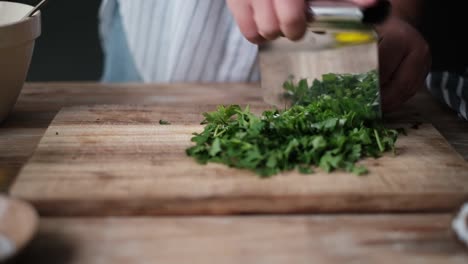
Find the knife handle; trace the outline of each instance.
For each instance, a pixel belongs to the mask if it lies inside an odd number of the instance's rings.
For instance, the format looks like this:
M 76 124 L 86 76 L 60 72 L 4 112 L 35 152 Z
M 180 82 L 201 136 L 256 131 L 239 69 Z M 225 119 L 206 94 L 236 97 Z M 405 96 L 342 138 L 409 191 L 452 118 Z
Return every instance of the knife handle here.
M 331 5 L 330 1 L 327 5 L 322 2 L 309 1 L 309 13 L 313 18 L 309 25 L 309 29 L 334 30 L 346 29 L 355 30 L 365 29 L 374 24 L 379 24 L 385 21 L 389 16 L 391 12 L 391 3 L 387 0 L 380 0 L 373 6 L 362 9 L 358 7 L 350 5 L 341 6 L 336 4 Z

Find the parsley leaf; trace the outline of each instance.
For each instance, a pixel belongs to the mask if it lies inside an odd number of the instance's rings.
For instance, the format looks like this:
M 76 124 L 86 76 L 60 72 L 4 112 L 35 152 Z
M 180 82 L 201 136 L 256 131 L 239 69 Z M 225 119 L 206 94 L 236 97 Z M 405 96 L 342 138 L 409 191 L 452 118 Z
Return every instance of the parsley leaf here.
M 209 155 L 213 157 L 217 155 L 220 151 L 221 153 L 221 145 L 220 140 L 219 138 L 215 138 L 215 140 L 214 140 L 212 145 L 211 146 L 209 151 Z

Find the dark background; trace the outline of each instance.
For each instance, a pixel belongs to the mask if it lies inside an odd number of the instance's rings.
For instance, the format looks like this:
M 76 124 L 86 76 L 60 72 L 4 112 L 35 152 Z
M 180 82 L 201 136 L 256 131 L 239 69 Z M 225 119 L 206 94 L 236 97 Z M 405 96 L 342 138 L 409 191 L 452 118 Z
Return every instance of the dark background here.
M 32 81 L 92 81 L 99 80 L 102 72 L 102 52 L 98 35 L 98 11 L 102 0 L 49 0 L 49 4 L 42 10 L 42 34 L 37 41 L 31 66 L 27 80 Z M 468 66 L 468 41 L 462 31 L 456 28 L 466 24 L 466 11 L 468 7 L 468 0 L 452 1 L 448 5 L 445 1 L 437 0 L 426 0 L 425 9 L 421 31 L 429 42 L 433 57 L 433 70 L 448 70 L 464 74 Z M 41 0 L 6 0 L 34 5 Z
M 28 77 L 28 81 L 94 81 L 100 79 L 102 68 L 102 52 L 99 40 L 98 31 L 98 12 L 101 0 L 50 0 L 48 4 L 42 9 L 42 33 L 39 39 L 37 39 L 33 57 Z M 34 5 L 40 0 L 7 0 L 13 2 L 19 2 Z

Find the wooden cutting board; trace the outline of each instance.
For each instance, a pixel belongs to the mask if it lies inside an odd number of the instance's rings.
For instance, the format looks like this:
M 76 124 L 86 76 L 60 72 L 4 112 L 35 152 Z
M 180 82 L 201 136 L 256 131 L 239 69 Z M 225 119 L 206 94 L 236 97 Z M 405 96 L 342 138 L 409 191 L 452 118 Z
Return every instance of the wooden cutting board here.
M 201 132 L 202 112 L 215 110 L 215 105 L 197 106 L 185 106 L 176 107 L 103 106 L 63 108 L 46 132 L 33 156 L 20 173 L 11 191 L 12 196 L 32 202 L 42 215 L 139 215 L 273 213 L 364 212 L 452 211 L 468 198 L 468 165 L 430 124 L 423 124 L 417 129 L 408 129 L 408 136 L 402 136 L 397 145 L 398 156 L 389 155 L 378 159 L 368 159 L 363 162 L 370 170 L 370 174 L 362 177 L 340 172 L 329 174 L 319 172 L 306 176 L 293 171 L 267 179 L 260 179 L 251 172 L 229 168 L 218 164 L 200 165 L 185 155 L 185 149 L 193 144 L 189 141 L 193 132 Z M 169 126 L 158 125 L 160 118 L 172 122 Z M 253 106 L 256 112 L 265 106 Z

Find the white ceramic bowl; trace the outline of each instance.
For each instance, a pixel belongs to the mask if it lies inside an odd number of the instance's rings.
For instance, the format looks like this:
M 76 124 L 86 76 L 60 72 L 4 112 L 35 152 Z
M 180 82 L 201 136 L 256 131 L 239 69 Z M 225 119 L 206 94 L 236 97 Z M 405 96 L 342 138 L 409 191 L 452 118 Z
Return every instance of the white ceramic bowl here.
M 40 12 L 38 12 L 32 17 L 24 20 L 20 20 L 32 9 L 32 6 L 16 3 L 0 1 L 0 123 L 5 119 L 14 106 L 24 84 L 29 69 L 30 63 L 34 48 L 35 40 L 41 35 L 41 25 Z

